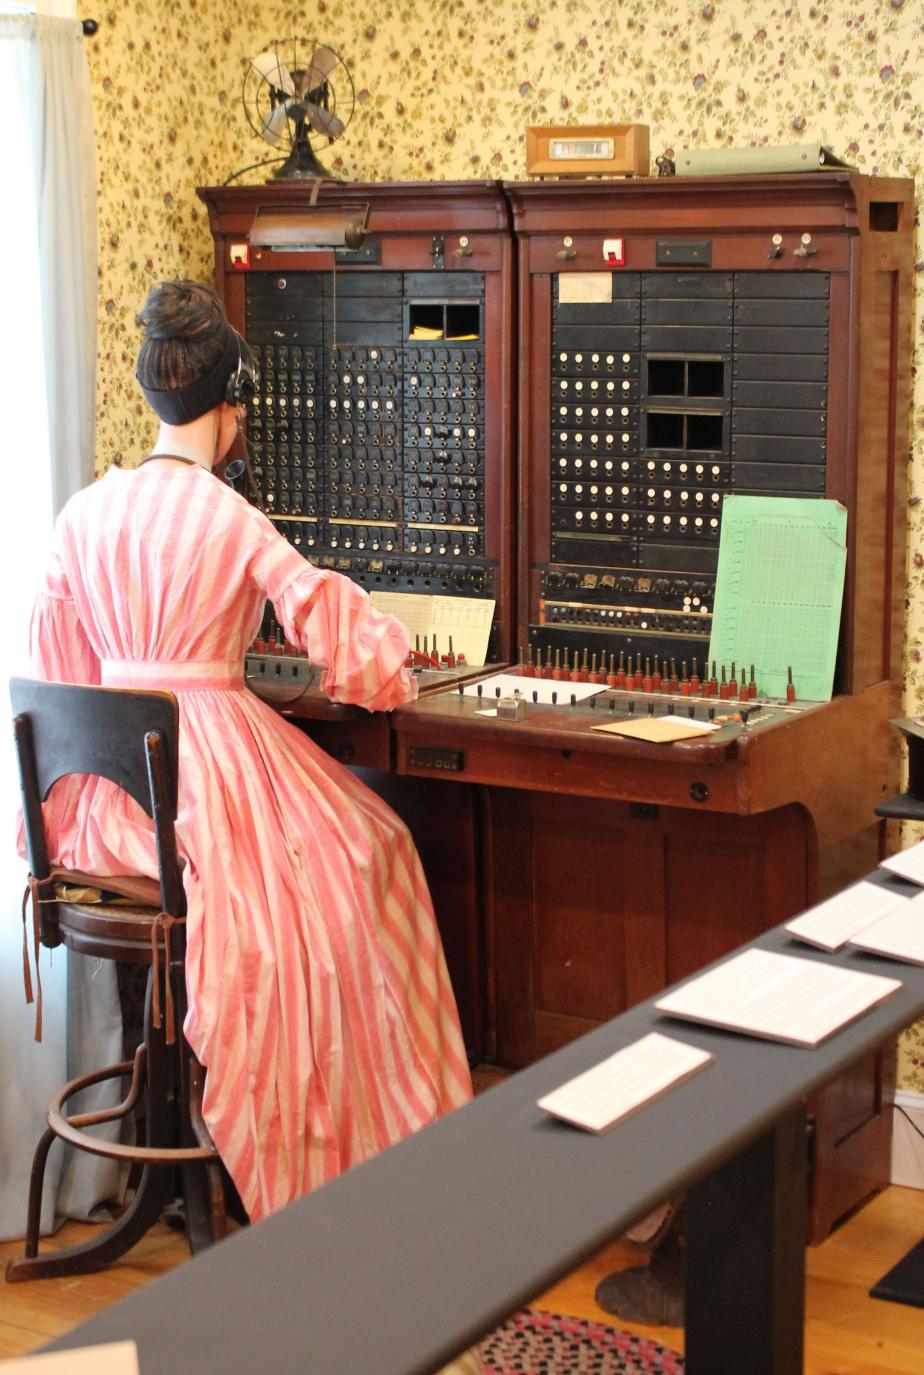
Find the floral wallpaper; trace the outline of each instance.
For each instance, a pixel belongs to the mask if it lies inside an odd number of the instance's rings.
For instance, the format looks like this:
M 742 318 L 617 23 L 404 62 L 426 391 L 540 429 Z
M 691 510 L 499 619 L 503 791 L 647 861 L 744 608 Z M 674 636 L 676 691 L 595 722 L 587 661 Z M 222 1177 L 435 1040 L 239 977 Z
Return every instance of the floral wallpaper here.
M 229 7 L 218 0 L 133 1 L 101 12 L 87 2 L 85 12 L 100 21 L 99 34 L 87 41 L 95 108 L 99 187 L 100 267 L 99 467 L 137 461 L 153 429 L 131 376 L 138 335 L 134 317 L 152 283 L 169 275 L 210 276 L 213 257 L 205 209 L 194 195 L 196 185 L 214 184 L 269 152 L 247 125 L 240 97 L 246 61 L 276 39 L 314 35 L 342 55 L 355 83 L 355 113 L 343 137 L 321 157 L 336 175 L 352 180 L 522 178 L 526 126 L 546 122 L 644 122 L 650 126 L 652 155 L 686 148 L 818 140 L 866 172 L 917 177 L 924 196 L 924 14 L 917 0 L 668 0 L 654 6 L 645 0 L 558 0 L 554 5 L 533 0 L 319 0 L 305 10 L 274 0 Z M 921 374 L 924 287 L 919 276 L 914 331 L 915 397 L 908 516 L 910 546 L 907 588 L 907 710 L 924 713 L 924 378 Z M 900 1083 L 924 1092 L 924 1025 L 902 1038 Z

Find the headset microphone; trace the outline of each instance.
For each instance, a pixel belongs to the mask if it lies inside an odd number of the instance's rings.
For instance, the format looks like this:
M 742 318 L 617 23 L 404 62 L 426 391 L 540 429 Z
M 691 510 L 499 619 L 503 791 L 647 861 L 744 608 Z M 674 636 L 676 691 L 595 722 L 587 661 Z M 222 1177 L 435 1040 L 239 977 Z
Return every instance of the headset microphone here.
M 246 472 L 246 464 L 244 458 L 237 458 L 228 463 L 224 472 L 224 480 L 236 491 L 236 481 Z

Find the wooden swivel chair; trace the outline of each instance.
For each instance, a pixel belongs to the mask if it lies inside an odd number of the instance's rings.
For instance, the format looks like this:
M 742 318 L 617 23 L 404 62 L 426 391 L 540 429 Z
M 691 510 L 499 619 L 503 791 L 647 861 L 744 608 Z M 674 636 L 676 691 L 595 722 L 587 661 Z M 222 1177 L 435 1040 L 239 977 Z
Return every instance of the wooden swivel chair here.
M 37 970 L 39 946 L 64 946 L 80 953 L 149 967 L 142 1041 L 132 1059 L 74 1078 L 56 1093 L 47 1111 L 48 1126 L 34 1152 L 24 1255 L 7 1262 L 6 1279 L 12 1281 L 86 1273 L 116 1260 L 142 1237 L 179 1192 L 193 1252 L 225 1235 L 224 1173 L 200 1113 L 204 1073 L 181 1034 L 186 1005 L 184 970 L 186 905 L 176 841 L 178 711 L 173 694 L 87 687 L 14 679 L 11 684 L 15 740 L 19 758 Z M 135 799 L 154 822 L 159 880 L 88 875 L 50 866 L 41 805 L 55 781 L 72 773 L 107 778 Z M 131 1163 L 138 1178 L 133 1198 L 126 1211 L 95 1240 L 38 1255 L 38 1243 L 44 1174 L 49 1148 L 58 1136 L 81 1150 Z M 130 1079 L 126 1098 L 113 1109 L 65 1117 L 64 1103 L 88 1086 L 122 1075 Z M 132 1116 L 143 1140 L 135 1145 L 101 1140 L 86 1130 L 94 1125 Z M 77 890 L 89 887 L 102 891 L 102 902 L 91 902 Z

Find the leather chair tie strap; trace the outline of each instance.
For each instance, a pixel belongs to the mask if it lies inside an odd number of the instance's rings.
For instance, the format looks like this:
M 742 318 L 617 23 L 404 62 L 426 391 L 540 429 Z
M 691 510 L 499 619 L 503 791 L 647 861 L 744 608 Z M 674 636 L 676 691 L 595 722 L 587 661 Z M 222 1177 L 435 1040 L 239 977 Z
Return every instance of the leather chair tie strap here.
M 34 1039 L 37 1043 L 42 1041 L 42 990 L 39 959 L 40 947 L 40 930 L 39 907 L 40 903 L 54 903 L 57 899 L 40 897 L 41 890 L 54 883 L 51 874 L 40 880 L 30 873 L 24 893 L 22 905 L 23 939 L 23 974 L 26 1003 L 30 1004 L 35 1000 L 36 1008 Z M 36 993 L 34 998 L 29 959 L 27 927 L 27 910 L 31 900 L 35 969 Z
M 176 1036 L 174 1002 L 170 966 L 170 938 L 173 927 L 178 924 L 185 924 L 186 918 L 174 916 L 165 912 L 160 912 L 153 921 L 151 929 L 152 963 L 152 1025 L 159 1030 L 164 1023 L 161 1012 L 159 965 L 159 943 L 162 935 L 165 955 L 164 964 L 165 993 L 165 1042 L 169 1045 L 175 1044 Z

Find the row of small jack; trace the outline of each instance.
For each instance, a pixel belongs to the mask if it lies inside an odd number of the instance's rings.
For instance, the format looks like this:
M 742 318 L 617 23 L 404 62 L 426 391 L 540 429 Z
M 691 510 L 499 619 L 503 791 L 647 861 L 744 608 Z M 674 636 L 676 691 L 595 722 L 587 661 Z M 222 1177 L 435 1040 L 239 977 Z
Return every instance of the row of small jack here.
M 755 678 L 755 666 L 751 663 L 749 676 L 743 664 L 739 682 L 736 661 L 719 666 L 713 659 L 710 674 L 708 658 L 704 666 L 704 675 L 700 677 L 697 658 L 692 658 L 692 673 L 688 673 L 687 661 L 682 661 L 679 675 L 674 659 L 644 658 L 638 653 L 633 666 L 633 656 L 620 650 L 617 663 L 615 654 L 610 654 L 607 666 L 605 654 L 590 654 L 585 647 L 581 658 L 577 649 L 569 666 L 569 649 L 554 650 L 554 661 L 551 648 L 547 649 L 545 665 L 540 651 L 534 664 L 530 645 L 525 656 L 521 650 L 520 676 L 551 680 L 601 684 L 614 689 L 647 693 L 660 693 L 691 697 L 744 701 L 756 700 L 759 694 Z M 787 675 L 786 701 L 797 701 L 791 666 Z

